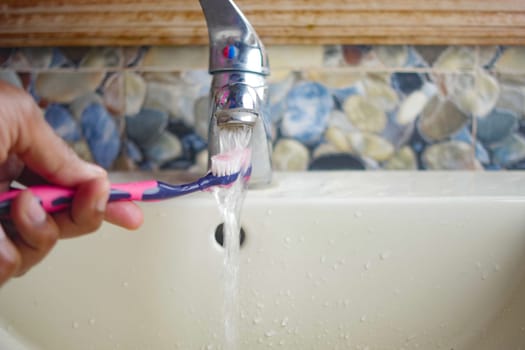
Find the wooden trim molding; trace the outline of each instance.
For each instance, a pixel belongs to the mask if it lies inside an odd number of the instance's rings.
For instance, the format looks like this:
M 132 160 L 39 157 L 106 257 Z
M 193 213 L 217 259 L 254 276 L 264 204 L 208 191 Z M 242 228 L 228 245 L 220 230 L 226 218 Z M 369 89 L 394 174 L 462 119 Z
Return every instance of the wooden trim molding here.
M 525 1 L 520 0 L 288 0 L 235 0 L 267 44 L 470 44 L 525 45 Z M 81 46 L 104 45 L 192 45 L 206 44 L 208 40 L 204 18 L 197 0 L 5 0 L 1 2 L 0 46 Z

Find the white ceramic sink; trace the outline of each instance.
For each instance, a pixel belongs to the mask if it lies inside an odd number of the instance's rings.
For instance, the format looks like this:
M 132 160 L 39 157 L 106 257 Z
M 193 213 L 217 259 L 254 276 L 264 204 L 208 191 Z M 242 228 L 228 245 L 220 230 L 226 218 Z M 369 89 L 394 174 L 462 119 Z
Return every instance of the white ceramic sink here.
M 239 345 L 224 344 L 224 310 L 223 251 L 214 238 L 214 231 L 220 220 L 215 201 L 208 192 L 164 202 L 143 204 L 146 224 L 137 232 L 127 232 L 107 224 L 96 234 L 75 240 L 61 241 L 48 259 L 22 278 L 11 281 L 0 290 L 0 349 L 80 350 L 85 349 L 266 349 L 272 347 L 286 349 L 407 349 L 478 350 L 525 349 L 525 173 L 377 173 L 334 172 L 330 173 L 277 173 L 272 189 L 249 191 L 243 211 L 242 223 L 247 238 L 241 249 Z M 115 181 L 130 180 L 122 175 L 115 175 Z

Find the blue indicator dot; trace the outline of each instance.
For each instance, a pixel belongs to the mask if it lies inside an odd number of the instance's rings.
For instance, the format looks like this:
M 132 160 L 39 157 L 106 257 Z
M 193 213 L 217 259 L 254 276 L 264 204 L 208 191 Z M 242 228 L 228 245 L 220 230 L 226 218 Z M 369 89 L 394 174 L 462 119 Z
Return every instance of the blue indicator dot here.
M 236 57 L 238 52 L 238 48 L 233 45 L 228 45 L 224 47 L 223 52 L 223 56 L 228 59 L 232 59 Z

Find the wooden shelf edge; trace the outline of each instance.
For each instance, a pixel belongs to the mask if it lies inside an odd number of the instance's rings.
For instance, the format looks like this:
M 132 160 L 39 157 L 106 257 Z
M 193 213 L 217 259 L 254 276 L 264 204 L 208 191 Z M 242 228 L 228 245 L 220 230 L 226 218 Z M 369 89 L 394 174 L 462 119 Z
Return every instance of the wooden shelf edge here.
M 351 1 L 333 0 L 236 0 L 266 45 L 291 44 L 349 44 L 476 45 L 525 45 L 525 6 L 522 0 L 431 0 L 355 0 Z M 208 40 L 204 18 L 197 3 L 184 0 L 160 0 L 154 4 L 147 0 L 7 0 L 0 15 L 0 46 L 6 47 L 27 46 L 87 46 L 188 45 L 205 45 Z
M 377 45 L 503 45 L 516 46 L 525 45 L 525 29 L 522 34 L 509 36 L 506 32 L 499 33 L 494 31 L 484 34 L 479 32 L 471 35 L 464 33 L 460 36 L 427 35 L 423 36 L 413 35 L 393 35 L 379 33 L 372 35 L 340 36 L 342 35 L 317 36 L 313 35 L 309 36 L 261 36 L 262 41 L 267 45 Z M 25 34 L 6 34 L 0 33 L 0 47 L 39 47 L 62 46 L 174 46 L 197 45 L 208 45 L 208 37 L 175 37 L 159 35 L 154 36 L 150 35 L 145 36 L 129 34 L 123 35 L 115 34 L 94 36 L 88 33 L 62 34 L 29 33 Z

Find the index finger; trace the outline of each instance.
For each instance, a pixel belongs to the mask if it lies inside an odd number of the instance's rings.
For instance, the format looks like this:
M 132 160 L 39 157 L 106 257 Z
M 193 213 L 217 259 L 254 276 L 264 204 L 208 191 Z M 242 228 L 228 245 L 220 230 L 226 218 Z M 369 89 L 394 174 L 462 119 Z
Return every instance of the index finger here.
M 106 176 L 106 172 L 99 167 L 81 160 L 63 140 L 57 136 L 45 120 L 40 109 L 35 103 L 30 95 L 23 91 L 11 86 L 6 83 L 0 82 L 0 120 L 5 127 L 0 128 L 0 163 L 5 162 L 10 153 L 16 154 L 28 167 L 51 183 L 69 187 L 73 187 L 94 178 Z

